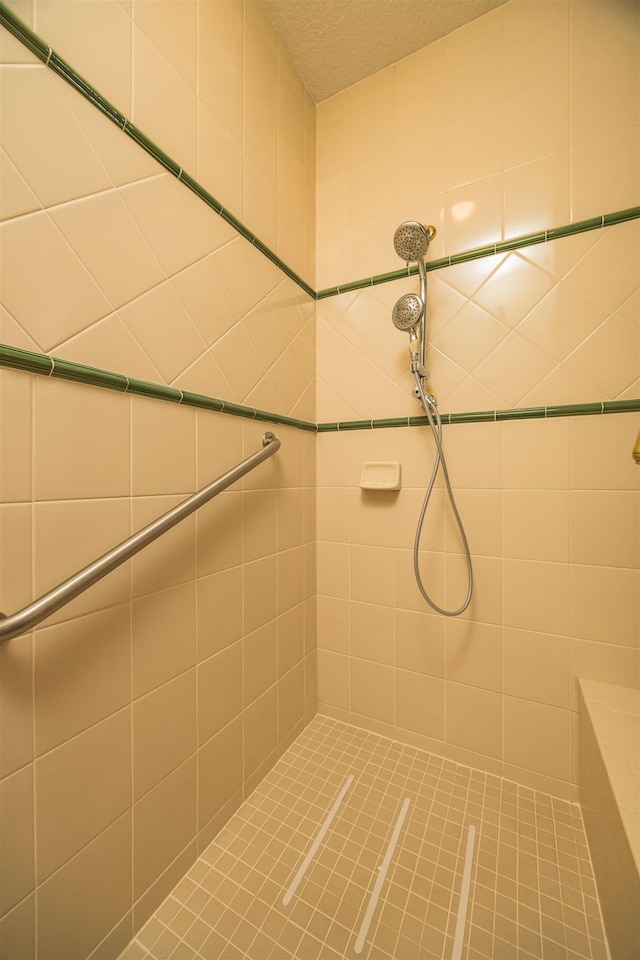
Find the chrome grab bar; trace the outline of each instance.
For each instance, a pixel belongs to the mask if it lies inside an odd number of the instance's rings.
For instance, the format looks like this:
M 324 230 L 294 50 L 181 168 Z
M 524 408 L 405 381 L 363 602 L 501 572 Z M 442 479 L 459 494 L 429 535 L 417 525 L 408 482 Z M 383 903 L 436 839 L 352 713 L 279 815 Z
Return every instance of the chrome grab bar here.
M 281 445 L 280 441 L 271 431 L 263 435 L 263 449 L 250 456 L 215 480 L 111 550 L 22 609 L 9 616 L 0 613 L 0 643 L 26 632 L 76 597 L 113 570 L 236 481 L 277 452 Z

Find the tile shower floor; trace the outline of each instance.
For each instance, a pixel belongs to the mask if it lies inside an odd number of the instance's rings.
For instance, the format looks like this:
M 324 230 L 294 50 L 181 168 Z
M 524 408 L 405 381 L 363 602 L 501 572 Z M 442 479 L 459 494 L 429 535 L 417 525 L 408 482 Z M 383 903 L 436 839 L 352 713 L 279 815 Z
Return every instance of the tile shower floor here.
M 451 958 L 455 947 L 459 957 L 492 960 L 588 958 L 606 960 L 608 954 L 581 815 L 577 806 L 338 721 L 319 716 L 309 724 L 121 955 L 121 960 L 239 960 L 356 958 L 355 946 L 402 808 L 409 802 L 360 957 L 405 960 Z M 283 898 L 351 774 L 353 779 L 290 903 L 284 907 Z M 468 898 L 463 880 L 470 824 L 476 829 Z M 461 951 L 459 927 L 458 912 L 467 915 Z

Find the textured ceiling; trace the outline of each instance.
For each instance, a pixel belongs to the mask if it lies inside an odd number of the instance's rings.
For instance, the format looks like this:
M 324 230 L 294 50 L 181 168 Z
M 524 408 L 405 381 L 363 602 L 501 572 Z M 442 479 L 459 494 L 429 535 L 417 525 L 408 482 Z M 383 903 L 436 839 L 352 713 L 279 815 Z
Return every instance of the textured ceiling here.
M 506 0 L 261 0 L 266 12 L 288 51 L 311 96 L 318 103 L 442 37 L 506 2 Z

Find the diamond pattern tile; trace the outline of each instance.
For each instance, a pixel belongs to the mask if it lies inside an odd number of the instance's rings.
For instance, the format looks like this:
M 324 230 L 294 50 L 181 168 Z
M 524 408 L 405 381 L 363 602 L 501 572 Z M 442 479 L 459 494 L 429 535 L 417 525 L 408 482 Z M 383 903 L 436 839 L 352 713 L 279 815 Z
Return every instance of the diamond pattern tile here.
M 640 277 L 639 232 L 636 223 L 548 242 L 522 251 L 457 265 L 428 275 L 427 366 L 442 412 L 617 399 L 625 394 L 638 376 L 640 356 L 637 334 L 637 308 Z M 377 288 L 350 293 L 318 303 L 318 418 L 351 419 L 359 406 L 353 371 L 358 347 L 378 370 L 376 416 L 410 416 L 421 411 L 411 394 L 413 379 L 407 376 L 409 359 L 407 337 L 394 329 L 390 316 L 394 300 L 409 290 L 418 292 L 418 279 L 410 277 Z M 380 327 L 386 310 L 387 322 Z M 372 416 L 370 408 L 362 416 Z

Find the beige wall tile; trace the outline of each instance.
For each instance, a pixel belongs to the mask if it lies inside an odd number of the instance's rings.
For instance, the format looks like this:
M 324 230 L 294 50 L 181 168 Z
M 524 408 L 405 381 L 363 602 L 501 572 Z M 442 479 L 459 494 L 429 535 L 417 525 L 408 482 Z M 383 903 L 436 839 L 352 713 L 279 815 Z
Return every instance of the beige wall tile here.
M 394 611 L 389 607 L 385 607 L 370 603 L 352 602 L 350 606 L 350 646 L 349 651 L 351 656 L 378 663 L 393 665 L 394 661 Z
M 563 562 L 568 561 L 569 543 L 569 493 L 562 491 L 505 491 L 503 495 L 504 545 L 504 556 L 518 559 Z
M 506 628 L 504 634 L 504 692 L 508 695 L 560 707 L 566 708 L 569 703 L 568 667 L 569 663 L 569 638 Z
M 503 683 L 503 627 L 466 621 L 459 619 L 452 619 L 446 622 L 446 679 L 502 693 Z
M 277 746 L 278 734 L 277 730 L 278 712 L 278 699 L 275 685 L 250 705 L 243 713 L 243 741 L 244 745 L 243 768 L 244 779 L 250 776 L 267 758 Z
M 133 826 L 134 836 L 133 853 L 134 861 L 133 884 L 133 895 L 136 900 L 180 853 L 194 837 L 196 832 L 196 759 L 195 754 L 174 770 L 135 804 L 133 808 Z
M 243 561 L 250 561 L 274 554 L 276 550 L 277 524 L 277 513 L 276 509 L 277 499 L 275 491 L 247 491 L 243 497 L 243 520 L 242 531 Z
M 140 343 L 161 375 L 161 382 L 172 383 L 181 375 L 180 383 L 187 389 L 196 385 L 182 381 L 191 374 L 188 368 L 204 355 L 207 346 L 196 325 L 191 319 L 171 283 L 159 283 L 135 299 L 121 307 L 119 313 L 130 332 Z
M 114 2 L 77 6 L 72 2 L 37 2 L 37 31 L 42 37 L 83 76 L 88 77 L 102 95 L 129 116 L 131 103 L 131 19 L 121 4 Z M 118 69 L 114 69 L 114 63 L 109 51 L 117 58 Z
M 3 867 L 0 889 L 0 915 L 4 915 L 32 891 L 35 885 L 34 857 L 35 853 L 34 832 L 33 767 L 28 766 L 15 774 L 0 781 L 0 808 L 1 812 L 0 829 L 0 844 Z
M 581 678 L 637 688 L 640 683 L 640 651 L 636 648 L 607 644 L 571 638 L 570 643 L 570 703 L 573 710 L 577 709 L 577 679 Z
M 504 560 L 504 625 L 562 635 L 566 635 L 568 631 L 569 603 L 568 598 L 568 568 L 565 564 L 515 560 Z M 544 597 L 544 603 L 539 602 Z
M 501 494 L 497 491 L 479 491 L 462 490 L 455 493 L 455 503 L 461 518 L 467 539 L 474 554 L 492 557 L 501 556 L 503 539 L 503 502 Z M 462 553 L 464 549 L 458 524 L 447 499 L 444 508 L 446 512 L 446 548 L 448 552 Z
M 98 500 L 56 500 L 36 503 L 33 510 L 34 529 L 33 544 L 37 560 L 34 579 L 34 598 L 44 594 L 127 539 L 130 534 L 130 501 L 124 497 Z M 131 565 L 127 562 L 47 619 L 48 624 L 66 620 L 128 600 L 130 591 Z
M 242 787 L 242 736 L 243 722 L 239 716 L 198 750 L 198 825 L 201 830 L 216 814 Z
M 637 495 L 629 491 L 590 492 L 586 491 L 572 491 L 570 495 L 570 557 L 573 563 L 638 568 L 638 536 L 639 520 Z
M 502 758 L 502 697 L 497 693 L 447 681 L 446 690 L 446 741 L 479 754 L 499 759 Z
M 350 539 L 352 543 L 382 547 L 394 545 L 394 510 L 396 499 L 395 493 L 385 492 L 379 493 L 371 491 L 357 489 L 350 492 L 349 511 L 349 523 Z
M 197 13 L 196 2 L 169 3 L 148 2 L 134 8 L 134 22 L 144 31 L 146 35 L 190 86 L 195 90 L 196 84 L 196 47 Z
M 2 504 L 0 508 L 0 542 L 10 545 L 0 556 L 0 592 L 5 615 L 9 615 L 27 605 L 34 599 L 32 583 L 32 510 L 28 504 Z
M 41 755 L 128 705 L 130 700 L 131 664 L 130 614 L 128 604 L 123 604 L 53 627 L 41 627 L 36 633 L 34 671 L 35 707 L 34 711 L 36 756 Z
M 27 897 L 0 920 L 0 935 L 4 953 L 7 958 L 15 956 L 35 956 L 35 894 Z
M 394 552 L 395 574 L 395 606 L 401 609 L 424 613 L 425 607 L 425 602 L 417 587 L 415 577 L 413 551 L 407 549 L 403 550 L 396 548 Z M 419 567 L 423 583 L 428 593 L 436 602 L 444 600 L 445 592 L 445 555 L 440 553 L 432 553 L 426 551 L 418 553 Z
M 389 666 L 352 658 L 350 668 L 350 679 L 351 709 L 355 714 L 392 724 L 394 720 L 394 670 Z
M 548 420 L 512 421 L 503 424 L 503 480 L 505 488 L 535 490 L 542 489 L 566 490 L 569 483 L 569 463 L 568 446 L 569 422 L 565 418 Z M 545 455 L 541 456 L 541 450 L 545 450 Z
M 474 587 L 470 603 L 465 612 L 459 615 L 464 619 L 492 624 L 500 624 L 503 620 L 503 560 L 496 558 L 472 556 L 473 583 Z M 469 577 L 466 557 L 462 554 L 447 554 L 446 559 L 446 590 L 444 594 L 444 608 L 451 610 L 459 610 L 465 602 L 469 589 Z
M 31 378 L 21 373 L 3 369 L 0 375 L 0 400 L 4 409 L 9 409 L 13 412 L 11 418 L 3 418 L 3 429 L 0 438 L 0 496 L 4 504 L 17 501 L 28 501 L 31 496 L 31 484 L 32 464 L 31 453 L 32 411 L 31 407 L 32 385 Z
M 392 606 L 394 602 L 394 550 L 389 547 L 363 546 L 352 544 L 349 553 L 350 581 L 350 595 L 353 600 Z
M 131 713 L 126 708 L 38 759 L 35 764 L 36 860 L 38 884 L 43 881 L 66 863 L 119 817 L 128 811 L 131 803 Z
M 243 657 L 242 664 L 243 676 L 243 705 L 247 706 L 260 696 L 278 679 L 278 628 L 277 621 L 272 621 L 242 639 Z
M 196 539 L 196 517 L 191 515 L 172 528 L 134 557 L 131 562 L 132 576 L 132 592 L 136 598 L 190 581 L 194 578 L 196 566 L 196 553 L 194 547 Z M 158 496 L 160 497 L 140 497 L 132 501 L 132 530 L 137 531 L 158 518 L 180 503 L 182 498 Z
M 397 727 L 440 740 L 444 739 L 445 721 L 445 684 L 443 680 L 401 670 L 395 670 L 395 722 Z
M 392 505 L 395 530 L 395 546 L 413 550 L 419 518 L 423 507 L 426 489 L 405 488 L 397 494 L 386 494 L 394 499 Z M 420 549 L 426 551 L 445 551 L 446 510 L 447 506 L 442 490 L 434 488 L 429 499 L 428 509 L 428 520 L 426 513 L 420 536 Z M 425 488 L 427 482 L 425 477 Z
M 505 719 L 504 761 L 512 763 L 516 762 L 520 765 L 560 780 L 568 781 L 570 775 L 569 756 L 569 712 L 549 705 L 536 703 L 506 696 L 504 701 Z
M 210 576 L 199 579 L 197 583 L 197 653 L 199 661 L 212 655 L 242 636 L 243 601 L 242 596 L 243 571 L 240 566 Z
M 318 646 L 325 650 L 333 650 L 337 653 L 349 653 L 349 601 L 340 599 L 336 597 L 317 597 Z
M 45 955 L 60 960 L 69 955 L 86 956 L 96 943 L 101 941 L 130 908 L 131 898 L 131 815 L 126 813 L 114 822 L 38 889 L 37 940 L 39 947 Z
M 348 599 L 350 586 L 349 549 L 348 544 L 338 544 L 317 540 L 317 590 L 319 595 L 324 595 Z
M 445 677 L 445 623 L 442 617 L 431 613 L 396 609 L 394 613 L 395 627 L 395 667 L 435 677 Z
M 291 733 L 302 720 L 305 712 L 304 670 L 304 662 L 300 662 L 278 682 L 278 737 L 281 744 Z
M 567 151 L 529 162 L 505 171 L 503 176 L 505 232 L 507 236 L 520 236 L 538 229 L 546 229 L 546 223 L 564 223 L 570 221 L 570 153 Z
M 304 655 L 304 611 L 302 605 L 298 605 L 279 617 L 277 621 L 278 647 L 278 676 L 281 677 L 300 661 Z
M 119 307 L 163 280 L 165 274 L 119 194 L 112 190 L 56 208 L 51 215 L 54 222 L 106 296 L 113 307 Z M 127 268 L 132 261 L 136 263 L 135 274 Z M 102 225 L 99 231 L 95 230 L 96 221 Z M 113 237 L 119 238 L 115 245 L 112 241 Z
M 572 636 L 602 643 L 622 644 L 637 648 L 639 607 L 638 600 L 640 586 L 636 570 L 574 564 L 570 570 L 570 632 Z
M 350 698 L 350 690 L 349 675 L 352 662 L 348 656 L 325 649 L 318 649 L 317 656 L 318 702 L 320 708 L 325 704 L 347 711 L 349 710 Z
M 195 411 L 161 404 L 151 399 L 137 398 L 131 408 L 132 460 L 132 492 L 133 496 L 177 493 L 191 494 L 195 489 Z
M 242 495 L 238 492 L 225 491 L 201 508 L 196 514 L 197 534 L 197 570 L 200 577 L 226 570 L 242 562 L 242 529 L 243 507 Z
M 134 698 L 141 696 L 196 664 L 196 584 L 190 583 L 134 601 L 132 608 L 132 694 Z
M 0 776 L 4 777 L 33 760 L 34 750 L 33 659 L 33 646 L 32 633 L 0 645 Z
M 3 147 L 32 190 L 44 205 L 59 203 L 110 188 L 112 184 L 96 153 L 84 135 L 81 126 L 73 115 L 65 108 L 60 86 L 52 82 L 43 67 L 25 71 L 16 66 L 3 68 Z M 49 163 L 43 163 L 36 129 L 39 124 L 41 133 L 50 141 Z M 20 122 L 21 113 L 27 108 L 35 123 L 25 124 Z
M 279 550 L 285 550 L 299 545 L 304 542 L 305 501 L 304 490 L 300 489 L 278 489 L 277 494 L 277 545 Z
M 197 736 L 196 709 L 196 670 L 191 669 L 134 702 L 132 708 L 133 782 L 134 801 L 142 797 L 181 764 L 195 753 Z M 201 721 L 203 728 L 208 718 L 202 717 Z
M 238 641 L 212 657 L 200 663 L 197 670 L 198 736 L 198 743 L 202 744 L 230 722 L 242 711 L 243 701 L 243 659 L 242 644 Z
M 277 613 L 277 565 L 275 556 L 245 564 L 242 569 L 243 587 L 243 628 L 245 633 L 250 633 L 276 617 Z
M 34 418 L 35 430 L 34 483 L 36 500 L 44 500 L 128 496 L 130 491 L 129 466 L 129 399 L 110 392 L 79 385 L 39 378 L 34 383 Z
M 292 550 L 282 550 L 278 555 L 277 565 L 278 575 L 278 613 L 285 613 L 303 601 L 304 597 L 304 547 L 296 547 Z
M 316 516 L 318 535 L 323 540 L 338 542 L 348 542 L 349 534 L 349 490 L 345 487 L 319 487 L 316 494 L 317 512 Z
M 133 32 L 133 82 L 132 119 L 155 142 L 163 144 L 163 149 L 186 169 L 194 169 L 196 161 L 196 103 L 191 87 L 166 59 L 141 29 L 134 25 Z M 157 111 L 156 106 L 159 96 L 165 105 L 161 112 Z
M 570 437 L 569 457 L 572 487 L 577 489 L 600 490 L 622 490 L 637 489 L 640 481 L 635 463 L 629 455 L 629 450 L 633 448 L 640 424 L 637 414 L 625 414 L 612 418 L 588 417 L 578 417 L 569 419 Z

